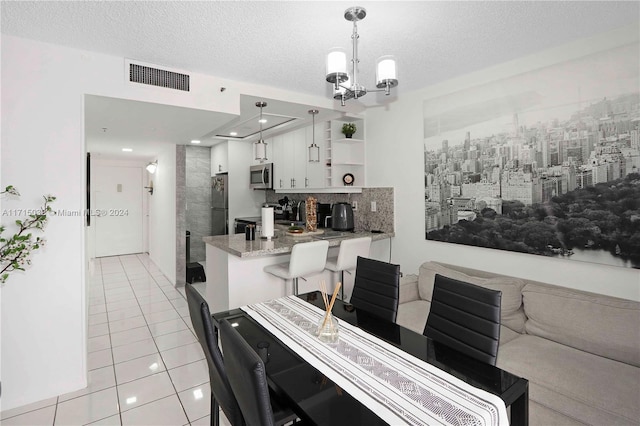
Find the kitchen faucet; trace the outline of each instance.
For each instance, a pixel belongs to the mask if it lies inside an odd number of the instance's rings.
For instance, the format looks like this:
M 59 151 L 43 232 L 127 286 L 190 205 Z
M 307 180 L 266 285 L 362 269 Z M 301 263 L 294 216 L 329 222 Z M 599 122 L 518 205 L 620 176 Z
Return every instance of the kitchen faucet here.
M 304 201 L 302 200 L 300 200 L 297 205 L 296 220 L 297 222 L 301 221 L 300 206 Z M 305 216 L 306 218 L 306 215 Z

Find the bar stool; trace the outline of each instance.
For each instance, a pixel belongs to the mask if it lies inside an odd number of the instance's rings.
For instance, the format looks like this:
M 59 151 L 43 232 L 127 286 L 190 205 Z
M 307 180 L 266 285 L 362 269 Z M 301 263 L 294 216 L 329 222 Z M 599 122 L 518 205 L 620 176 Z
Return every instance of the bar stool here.
M 328 252 L 329 242 L 325 240 L 305 243 L 298 243 L 293 246 L 289 262 L 265 266 L 262 270 L 285 280 L 293 280 L 293 285 L 294 295 L 298 295 L 298 278 L 304 278 L 305 275 L 312 275 L 324 271 Z
M 338 255 L 339 256 L 327 259 L 325 268 L 333 272 L 340 272 L 340 278 L 342 283 L 341 290 L 341 300 L 344 300 L 344 272 L 356 269 L 358 256 L 366 258 L 369 256 L 372 239 L 371 237 L 362 237 L 353 239 L 343 240 L 340 245 Z

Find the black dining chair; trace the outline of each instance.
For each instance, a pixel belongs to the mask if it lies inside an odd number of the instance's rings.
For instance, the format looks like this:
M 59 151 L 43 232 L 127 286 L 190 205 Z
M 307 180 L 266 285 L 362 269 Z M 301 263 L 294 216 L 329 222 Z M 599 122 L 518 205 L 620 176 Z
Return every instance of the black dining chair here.
M 353 291 L 351 296 L 350 303 L 359 310 L 365 311 L 392 322 L 396 322 L 399 300 L 400 265 L 398 265 L 358 256 L 357 260 Z
M 288 409 L 281 408 L 271 396 L 266 376 L 266 368 L 262 359 L 233 326 L 226 320 L 221 320 L 220 325 L 220 336 L 223 351 L 227 354 L 225 358 L 225 364 L 230 383 L 247 425 L 252 426 L 274 426 L 296 421 L 297 417 Z
M 447 346 L 490 365 L 495 365 L 497 357 L 500 333 L 501 309 L 501 291 L 494 290 L 436 274 L 430 310 L 423 334 L 428 337 Z
M 221 407 L 228 420 L 234 425 L 244 425 L 244 420 L 240 408 L 234 395 L 226 373 L 222 354 L 218 345 L 218 338 L 217 329 L 213 324 L 207 302 L 198 291 L 188 282 L 185 286 L 190 316 L 194 330 L 205 354 L 208 366 L 211 392 L 211 404 L 210 425 L 219 426 L 219 407 Z

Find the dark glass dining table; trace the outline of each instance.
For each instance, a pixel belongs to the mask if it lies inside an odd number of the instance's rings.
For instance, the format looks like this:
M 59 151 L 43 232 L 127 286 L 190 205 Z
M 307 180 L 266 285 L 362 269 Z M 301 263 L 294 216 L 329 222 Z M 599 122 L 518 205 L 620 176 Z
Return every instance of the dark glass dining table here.
M 373 425 L 383 425 L 387 424 L 371 410 L 339 387 L 286 346 L 240 308 L 213 314 L 213 319 L 216 324 L 223 319 L 230 321 L 249 344 L 259 352 L 258 345 L 265 346 L 263 342 L 268 342 L 268 356 L 266 364 L 267 377 L 271 391 L 276 395 L 280 402 L 288 405 L 307 424 L 340 426 Z M 501 369 L 481 362 L 436 342 L 418 333 L 355 308 L 337 299 L 332 312 L 340 321 L 345 321 L 462 380 L 471 385 L 500 397 L 510 411 L 510 425 L 528 425 L 528 381 Z M 319 292 L 309 292 L 298 297 L 324 310 L 324 303 Z

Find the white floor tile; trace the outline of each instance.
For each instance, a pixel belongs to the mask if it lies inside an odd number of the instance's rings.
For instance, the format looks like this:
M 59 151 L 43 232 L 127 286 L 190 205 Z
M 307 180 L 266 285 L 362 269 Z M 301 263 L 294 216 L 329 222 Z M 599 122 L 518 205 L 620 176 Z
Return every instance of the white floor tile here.
M 30 426 L 49 426 L 53 424 L 56 411 L 56 404 L 51 406 L 28 412 L 17 416 L 6 419 L 1 422 L 3 426 L 15 426 L 19 425 Z
M 123 270 L 122 272 L 103 274 L 103 283 L 105 286 L 110 283 L 121 282 L 128 282 L 128 278 L 126 274 L 125 274 Z
M 175 394 L 170 396 L 130 410 L 122 413 L 122 422 L 123 426 L 146 426 L 167 425 L 174 426 L 187 424 L 188 422 L 183 409 L 177 396 Z
M 89 306 L 88 312 L 90 316 L 91 315 L 92 315 L 100 313 L 106 313 L 106 303 L 100 303 L 102 304 L 93 305 Z
M 147 355 L 150 355 L 158 352 L 157 348 L 153 339 L 146 339 L 126 345 L 112 348 L 114 362 L 119 363 L 127 361 Z
M 182 318 L 178 318 L 167 321 L 151 324 L 149 325 L 149 329 L 153 337 L 161 336 L 161 335 L 173 333 L 178 331 L 185 330 L 188 328 L 185 322 Z
M 109 417 L 118 414 L 118 400 L 115 386 L 113 387 L 73 399 L 59 403 L 56 415 L 55 425 L 70 425 L 85 424 Z
M 148 327 L 144 326 L 140 327 L 115 333 L 111 333 L 111 343 L 113 347 L 120 346 L 136 342 L 137 341 L 148 339 L 152 337 Z
M 148 376 L 165 371 L 165 367 L 160 354 L 156 353 L 154 354 L 145 356 L 124 362 L 115 364 L 115 371 L 117 383 L 119 385 Z
M 88 386 L 85 388 L 77 391 L 62 395 L 58 398 L 60 402 L 66 401 L 81 396 L 116 386 L 116 384 L 113 365 L 97 369 L 88 371 Z
M 54 397 L 39 401 L 19 407 L 8 410 L 2 411 L 0 415 L 2 420 L 36 410 L 46 407 L 51 406 L 55 406 L 58 400 L 58 397 Z
M 124 286 L 126 287 L 121 287 L 109 289 L 104 290 L 104 294 L 108 299 L 108 297 L 122 294 L 133 294 L 133 289 L 129 286 Z
M 136 297 L 133 291 L 110 295 L 105 295 L 105 297 L 107 305 L 117 302 L 122 301 L 135 301 Z
M 176 333 L 172 333 L 160 336 L 155 337 L 154 339 L 159 350 L 164 351 L 184 345 L 192 343 L 197 342 L 195 335 L 189 330 L 183 330 Z
M 177 367 L 168 371 L 174 386 L 178 392 L 209 382 L 208 366 L 206 360 L 202 360 Z
M 121 426 L 120 416 L 119 414 L 117 415 L 108 417 L 104 419 L 99 420 L 95 422 L 90 423 L 89 425 L 96 426 Z
M 118 393 L 120 404 L 121 412 L 127 411 L 132 409 L 168 396 L 174 394 L 175 396 L 175 391 L 171 383 L 169 376 L 165 371 L 157 374 L 126 383 L 118 386 Z
M 88 339 L 88 353 L 94 352 L 99 350 L 110 349 L 111 345 L 110 337 L 107 333 L 107 335 L 101 335 L 103 336 L 92 337 Z
M 140 305 L 146 305 L 154 303 L 159 302 L 167 301 L 168 300 L 166 296 L 161 292 L 157 293 L 156 293 L 141 295 L 137 295 L 137 299 Z
M 138 306 L 134 306 L 134 307 L 108 312 L 109 321 L 121 320 L 123 319 L 130 318 L 142 315 L 142 312 Z
M 182 346 L 164 351 L 161 352 L 162 357 L 168 370 L 180 366 L 203 359 L 204 359 L 204 354 L 199 343 L 193 343 L 188 345 Z
M 90 326 L 88 328 L 88 338 L 104 335 L 109 333 L 109 327 L 108 323 L 103 323 L 105 324 L 101 324 Z
M 186 390 L 178 393 L 179 398 L 182 403 L 190 421 L 202 418 L 210 413 L 211 406 L 210 399 L 210 388 L 208 383 L 195 387 Z
M 187 308 L 188 310 L 188 304 L 186 300 L 187 299 L 181 298 L 179 299 L 172 299 L 171 302 L 174 307 L 174 308 L 178 309 L 179 308 Z
M 135 299 L 128 299 L 130 300 L 126 300 L 114 302 L 111 303 L 107 302 L 107 312 L 110 313 L 120 310 L 133 308 L 137 308 L 139 305 L 138 306 L 138 301 Z
M 146 304 L 142 304 L 140 307 L 144 314 L 159 312 L 170 310 L 174 310 L 175 309 L 171 303 L 167 299 L 166 301 L 156 302 Z M 107 310 L 109 307 L 107 304 Z
M 148 324 L 152 324 L 180 318 L 180 314 L 174 309 L 171 310 L 151 313 L 145 313 L 145 317 Z
M 105 297 L 102 295 L 99 295 L 95 296 L 89 297 L 88 301 L 88 305 L 91 306 L 97 305 L 101 305 L 105 304 Z
M 109 322 L 109 328 L 111 333 L 115 333 L 124 331 L 148 325 L 147 324 L 143 316 L 135 316 L 137 317 L 125 318 L 127 319 L 116 320 Z
M 113 360 L 112 356 L 111 349 L 106 349 L 89 353 L 87 355 L 88 370 L 93 370 L 99 368 L 105 367 L 113 364 Z

